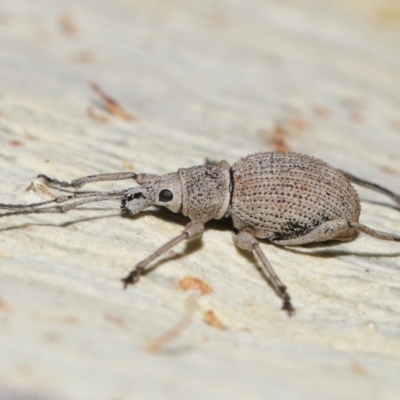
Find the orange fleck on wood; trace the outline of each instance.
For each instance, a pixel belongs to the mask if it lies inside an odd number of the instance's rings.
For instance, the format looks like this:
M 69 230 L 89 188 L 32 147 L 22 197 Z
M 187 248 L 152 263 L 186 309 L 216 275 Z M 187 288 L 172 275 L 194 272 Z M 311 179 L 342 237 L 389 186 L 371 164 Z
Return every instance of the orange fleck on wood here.
M 289 127 L 294 130 L 299 131 L 303 131 L 308 127 L 308 123 L 303 119 L 299 117 L 292 117 L 289 121 Z
M 0 311 L 2 311 L 6 312 L 10 311 L 10 307 L 0 296 Z
M 39 138 L 34 135 L 28 132 L 25 132 L 25 137 L 30 140 L 34 140 L 32 141 L 39 140 L 37 139 Z
M 204 313 L 204 321 L 209 325 L 215 327 L 219 329 L 224 330 L 226 329 L 225 325 L 223 325 L 221 321 L 220 321 L 212 310 L 210 310 L 205 312 Z
M 178 283 L 178 287 L 182 290 L 186 291 L 189 290 L 199 290 L 202 296 L 203 295 L 208 294 L 212 292 L 212 291 L 211 287 L 201 280 L 197 278 L 189 276 L 186 277 L 181 279 Z
M 279 123 L 276 123 L 269 140 L 270 145 L 272 146 L 274 150 L 281 152 L 289 152 L 291 151 L 289 147 L 286 142 L 286 139 L 289 133 L 288 132 L 282 124 L 278 122 Z
M 102 114 L 98 111 L 92 107 L 89 107 L 87 110 L 87 114 L 92 120 L 97 122 L 100 123 L 108 123 L 109 121 L 109 119 L 103 114 Z
M 107 313 L 103 315 L 106 321 L 111 323 L 116 326 L 120 327 L 124 327 L 125 326 L 125 322 L 123 319 Z
M 125 159 L 124 161 L 123 159 L 123 168 L 124 170 L 133 171 L 134 168 L 132 162 L 129 162 L 131 161 Z
M 128 121 L 132 121 L 137 119 L 137 118 L 125 111 L 117 102 L 117 101 L 112 98 L 102 90 L 98 84 L 91 82 L 90 86 L 94 92 L 98 97 L 101 100 L 102 104 L 109 113 L 124 120 Z
M 11 146 L 15 147 L 19 147 L 23 146 L 23 142 L 22 142 L 18 140 L 12 140 L 9 142 Z
M 332 115 L 332 110 L 324 106 L 318 105 L 316 105 L 312 107 L 312 110 L 316 116 L 325 119 L 330 118 Z
M 351 364 L 351 371 L 356 374 L 359 375 L 368 375 L 367 371 L 366 370 L 362 365 L 355 361 L 354 360 Z
M 84 50 L 76 53 L 72 55 L 72 60 L 76 62 L 86 63 L 90 63 L 94 61 L 96 57 L 96 54 L 92 51 L 88 50 Z
M 70 13 L 65 12 L 60 15 L 59 20 L 59 24 L 62 31 L 66 36 L 71 37 L 77 37 L 79 33 L 79 29 L 76 20 Z
M 399 172 L 396 169 L 389 166 L 381 166 L 380 169 L 383 172 L 390 174 L 396 174 Z
M 195 295 L 188 298 L 186 302 L 186 312 L 176 324 L 162 334 L 158 338 L 150 340 L 149 344 L 145 347 L 148 352 L 154 352 L 158 351 L 162 348 L 180 335 L 187 327 L 191 322 L 193 314 L 197 305 L 197 300 L 198 296 Z

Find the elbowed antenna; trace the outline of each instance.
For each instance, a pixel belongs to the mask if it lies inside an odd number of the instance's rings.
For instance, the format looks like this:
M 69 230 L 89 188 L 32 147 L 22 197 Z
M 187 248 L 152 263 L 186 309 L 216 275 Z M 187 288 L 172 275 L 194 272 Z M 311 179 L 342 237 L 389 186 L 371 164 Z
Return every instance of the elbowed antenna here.
M 83 193 L 73 193 L 66 195 L 61 195 L 46 201 L 29 204 L 8 204 L 0 203 L 0 209 L 17 210 L 0 214 L 0 218 L 7 216 L 29 214 L 52 213 L 65 213 L 74 208 L 87 203 L 110 200 L 114 199 L 118 200 L 123 198 L 129 189 L 115 191 Z M 113 173 L 92 175 L 76 179 L 70 182 L 62 181 L 51 178 L 41 173 L 37 177 L 45 180 L 46 184 L 58 187 L 79 189 L 88 183 L 102 181 L 110 181 L 130 179 L 136 180 L 138 174 L 131 172 L 122 172 L 118 173 Z M 58 204 L 66 203 L 72 201 L 70 203 L 57 207 Z M 48 207 L 42 207 L 51 204 L 55 205 Z
M 84 204 L 101 201 L 112 200 L 114 199 L 119 200 L 125 195 L 128 189 L 120 191 L 103 192 L 83 193 L 79 193 L 68 195 L 64 195 L 58 196 L 53 199 L 47 201 L 29 204 L 25 205 L 21 204 L 6 204 L 0 203 L 0 209 L 17 209 L 16 211 L 12 211 L 0 214 L 0 218 L 15 215 L 51 213 L 65 213 L 72 209 Z M 80 200 L 58 207 L 56 205 L 72 201 L 78 199 Z M 56 204 L 49 207 L 41 207 L 49 204 Z
M 132 179 L 136 180 L 138 174 L 131 172 L 122 172 L 118 173 L 114 173 L 100 174 L 92 175 L 76 179 L 70 182 L 64 181 L 60 181 L 56 179 L 51 178 L 43 174 L 39 174 L 36 178 L 41 178 L 45 180 L 48 185 L 52 185 L 61 187 L 66 188 L 71 187 L 75 189 L 79 189 L 88 183 L 102 181 L 114 181 L 119 180 Z

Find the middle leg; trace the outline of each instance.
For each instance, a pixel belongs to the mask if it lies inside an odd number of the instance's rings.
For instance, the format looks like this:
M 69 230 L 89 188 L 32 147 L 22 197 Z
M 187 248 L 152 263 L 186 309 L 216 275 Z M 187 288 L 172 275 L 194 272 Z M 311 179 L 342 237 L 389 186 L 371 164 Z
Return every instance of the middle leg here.
M 261 263 L 263 271 L 268 275 L 276 291 L 283 301 L 282 310 L 286 311 L 290 316 L 294 314 L 295 310 L 291 303 L 291 298 L 287 292 L 287 288 L 282 282 L 274 270 L 272 266 L 266 257 L 260 246 L 258 241 L 248 232 L 243 230 L 236 233 L 234 232 L 233 238 L 235 243 L 239 248 L 253 252 Z

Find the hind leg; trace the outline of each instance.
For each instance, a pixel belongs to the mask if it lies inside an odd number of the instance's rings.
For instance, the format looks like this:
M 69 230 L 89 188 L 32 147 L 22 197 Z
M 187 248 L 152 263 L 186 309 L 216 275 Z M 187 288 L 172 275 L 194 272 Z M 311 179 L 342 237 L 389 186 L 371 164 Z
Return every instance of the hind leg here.
M 356 226 L 351 226 L 349 222 L 343 219 L 334 220 L 325 222 L 314 229 L 310 232 L 302 236 L 296 238 L 279 240 L 270 240 L 274 243 L 280 245 L 301 245 L 305 244 L 312 243 L 322 242 L 330 240 L 335 240 L 348 241 L 354 239 L 357 234 L 356 230 Z
M 270 240 L 274 243 L 280 245 L 301 245 L 311 243 L 323 242 L 330 240 L 335 240 L 348 241 L 354 239 L 358 232 L 362 232 L 378 239 L 397 242 L 400 242 L 400 236 L 389 233 L 378 231 L 357 222 L 349 222 L 343 219 L 339 219 L 326 222 L 317 227 L 306 235 L 296 238 L 284 240 Z
M 358 185 L 381 193 L 387 196 L 400 205 L 400 195 L 397 194 L 387 189 L 386 188 L 376 184 L 359 178 L 343 170 L 337 170 L 339 171 L 348 179 L 353 183 Z

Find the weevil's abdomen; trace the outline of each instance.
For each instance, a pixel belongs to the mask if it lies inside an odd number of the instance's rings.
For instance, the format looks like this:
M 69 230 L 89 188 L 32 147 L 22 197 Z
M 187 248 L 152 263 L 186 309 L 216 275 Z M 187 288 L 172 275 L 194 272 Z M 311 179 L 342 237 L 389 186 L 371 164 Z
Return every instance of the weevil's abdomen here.
M 236 229 L 250 228 L 256 236 L 262 238 L 287 239 L 302 236 L 326 221 L 343 218 L 349 221 L 358 221 L 360 212 L 360 203 L 357 193 L 348 180 L 338 171 L 325 162 L 310 156 L 296 153 L 264 152 L 250 155 L 238 161 L 232 166 L 233 178 L 233 189 L 230 212 Z

